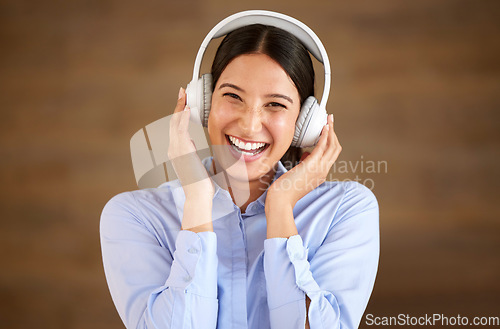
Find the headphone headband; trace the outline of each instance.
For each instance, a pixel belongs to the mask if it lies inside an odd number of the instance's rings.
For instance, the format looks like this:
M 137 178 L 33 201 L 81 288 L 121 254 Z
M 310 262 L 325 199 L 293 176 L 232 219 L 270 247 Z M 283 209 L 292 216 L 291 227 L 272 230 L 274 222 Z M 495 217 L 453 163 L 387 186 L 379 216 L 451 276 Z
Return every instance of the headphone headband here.
M 198 51 L 195 61 L 192 80 L 195 81 L 200 77 L 201 63 L 203 56 L 210 41 L 225 35 L 241 27 L 254 24 L 260 24 L 273 26 L 289 32 L 298 38 L 315 58 L 323 64 L 325 76 L 323 93 L 321 100 L 320 107 L 325 109 L 330 89 L 331 79 L 331 73 L 329 60 L 325 48 L 315 33 L 307 26 L 303 23 L 289 16 L 279 13 L 261 10 L 250 10 L 234 14 L 226 18 L 220 22 L 207 34 Z

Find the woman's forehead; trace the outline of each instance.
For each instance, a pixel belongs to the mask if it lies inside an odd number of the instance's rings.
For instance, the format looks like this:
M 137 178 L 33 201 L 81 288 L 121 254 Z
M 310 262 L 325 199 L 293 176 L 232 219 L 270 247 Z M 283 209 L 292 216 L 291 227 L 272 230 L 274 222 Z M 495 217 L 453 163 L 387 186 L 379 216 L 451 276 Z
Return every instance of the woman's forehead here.
M 222 73 L 217 83 L 216 89 L 223 84 L 232 84 L 242 89 L 246 92 L 253 90 L 266 90 L 269 92 L 276 92 L 280 91 L 289 93 L 298 98 L 298 92 L 296 87 L 289 75 L 286 72 L 277 62 L 267 55 L 263 54 L 245 54 L 238 56 L 231 60 Z

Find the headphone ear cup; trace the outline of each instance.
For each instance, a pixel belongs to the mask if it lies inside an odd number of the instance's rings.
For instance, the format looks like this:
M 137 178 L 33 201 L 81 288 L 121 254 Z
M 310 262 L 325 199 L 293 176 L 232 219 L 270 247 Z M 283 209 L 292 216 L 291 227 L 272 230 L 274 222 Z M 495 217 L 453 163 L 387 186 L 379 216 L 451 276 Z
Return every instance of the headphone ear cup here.
M 300 147 L 304 136 L 304 134 L 307 129 L 307 123 L 310 119 L 311 110 L 312 110 L 314 106 L 317 102 L 316 98 L 310 95 L 304 102 L 302 106 L 298 117 L 296 122 L 295 131 L 293 139 L 291 146 Z
M 187 85 L 186 90 L 186 106 L 190 108 L 190 121 L 200 124 L 202 123 L 199 105 L 199 89 L 200 79 L 196 80 L 193 80 Z
M 297 121 L 293 140 L 291 145 L 297 147 L 303 148 L 313 146 L 317 143 L 323 127 L 327 121 L 327 117 L 326 110 L 321 109 L 315 97 L 310 96 L 304 101 Z
M 211 74 L 205 74 L 197 80 L 194 80 L 189 83 L 186 89 L 187 99 L 187 105 L 191 110 L 191 120 L 206 127 L 208 123 L 208 117 L 211 105 L 212 87 L 212 78 Z
M 200 94 L 200 109 L 201 121 L 204 127 L 208 127 L 208 119 L 211 107 L 212 93 L 212 76 L 210 73 L 202 75 L 200 83 L 202 90 Z

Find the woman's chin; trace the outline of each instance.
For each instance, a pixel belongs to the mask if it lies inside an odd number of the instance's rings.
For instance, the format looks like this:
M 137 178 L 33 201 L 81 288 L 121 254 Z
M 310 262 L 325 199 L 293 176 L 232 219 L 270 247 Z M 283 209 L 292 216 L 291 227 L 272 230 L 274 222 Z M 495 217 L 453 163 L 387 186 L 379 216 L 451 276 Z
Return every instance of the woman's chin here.
M 230 178 L 234 180 L 247 182 L 259 180 L 263 182 L 267 181 L 266 177 L 269 172 L 273 170 L 274 166 L 267 164 L 267 156 L 262 157 L 256 161 L 249 162 L 244 160 L 243 156 L 237 159 L 234 156 L 227 148 L 221 147 L 214 151 L 214 157 L 216 160 L 216 172 L 225 171 Z
M 265 174 L 261 172 L 253 170 L 250 168 L 248 168 L 244 162 L 237 162 L 230 167 L 226 169 L 227 175 L 233 180 L 244 182 L 249 182 L 261 179 Z

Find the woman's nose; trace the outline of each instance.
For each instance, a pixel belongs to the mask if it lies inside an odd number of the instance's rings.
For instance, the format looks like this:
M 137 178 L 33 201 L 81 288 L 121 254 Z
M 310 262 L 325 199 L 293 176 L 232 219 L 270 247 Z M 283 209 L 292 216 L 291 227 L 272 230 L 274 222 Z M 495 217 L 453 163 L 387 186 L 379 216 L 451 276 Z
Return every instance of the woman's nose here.
M 256 109 L 247 109 L 241 116 L 239 120 L 239 125 L 242 132 L 245 136 L 240 137 L 252 137 L 256 134 L 261 131 L 262 127 L 262 114 L 260 110 Z

